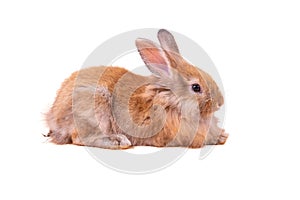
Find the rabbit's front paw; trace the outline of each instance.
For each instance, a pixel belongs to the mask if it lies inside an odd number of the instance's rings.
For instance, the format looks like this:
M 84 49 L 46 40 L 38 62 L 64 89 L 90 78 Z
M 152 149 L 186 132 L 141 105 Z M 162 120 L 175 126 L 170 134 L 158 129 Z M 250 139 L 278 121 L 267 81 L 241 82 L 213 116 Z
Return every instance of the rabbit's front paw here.
M 225 133 L 225 131 L 223 128 L 222 131 L 218 138 L 218 143 L 216 144 L 225 144 L 226 141 L 229 135 L 230 134 Z

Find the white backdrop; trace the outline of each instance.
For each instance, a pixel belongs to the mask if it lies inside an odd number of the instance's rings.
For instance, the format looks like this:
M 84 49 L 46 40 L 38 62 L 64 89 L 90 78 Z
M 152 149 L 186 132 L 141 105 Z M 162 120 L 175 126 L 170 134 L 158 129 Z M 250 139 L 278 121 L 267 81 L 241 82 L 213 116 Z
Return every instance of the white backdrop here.
M 190 199 L 251 199 L 258 198 L 299 199 L 299 149 L 299 93 L 299 74 L 296 69 L 300 67 L 299 55 L 300 49 L 300 8 L 296 1 L 287 0 L 283 1 L 196 1 L 186 1 L 179 3 L 164 1 L 85 1 L 81 3 L 73 1 L 50 1 L 46 3 L 41 1 L 0 1 L 0 61 L 1 71 L 0 76 L 1 102 L 0 106 L 1 128 L 1 162 L 0 169 L 1 199 L 20 199 L 31 198 L 56 199 L 86 198 L 93 199 L 113 198 L 150 199 Z M 181 159 L 169 168 L 153 174 L 143 175 L 130 175 L 118 173 L 103 166 L 94 160 L 81 146 L 59 146 L 47 143 L 40 134 L 47 131 L 41 116 L 52 103 L 59 85 L 70 73 L 80 68 L 87 56 L 100 44 L 114 35 L 134 29 L 149 27 L 170 29 L 188 36 L 199 44 L 212 58 L 222 78 L 226 94 L 226 114 L 225 127 L 230 136 L 226 144 L 218 147 L 205 159 L 199 160 L 199 150 L 191 150 Z

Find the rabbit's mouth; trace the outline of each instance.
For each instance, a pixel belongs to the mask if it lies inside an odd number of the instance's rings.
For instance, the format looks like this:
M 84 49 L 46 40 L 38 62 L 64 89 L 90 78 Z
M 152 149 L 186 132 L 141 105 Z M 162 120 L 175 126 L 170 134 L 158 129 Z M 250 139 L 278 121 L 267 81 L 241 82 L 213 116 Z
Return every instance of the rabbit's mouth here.
M 205 103 L 200 104 L 200 113 L 202 117 L 208 117 L 212 115 L 210 114 L 212 114 L 218 110 L 219 110 L 222 105 L 222 104 L 215 102 L 212 98 L 208 98 L 203 102 Z

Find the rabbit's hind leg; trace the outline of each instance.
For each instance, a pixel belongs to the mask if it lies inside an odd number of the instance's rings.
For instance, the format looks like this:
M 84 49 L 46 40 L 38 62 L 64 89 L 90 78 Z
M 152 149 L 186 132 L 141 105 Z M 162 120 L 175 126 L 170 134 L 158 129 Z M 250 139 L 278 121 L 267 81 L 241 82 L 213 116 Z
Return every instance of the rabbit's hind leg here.
M 77 106 L 79 108 L 85 108 L 83 109 L 79 109 L 80 111 L 84 110 L 84 112 L 77 112 L 76 123 L 76 131 L 72 135 L 72 140 L 74 144 L 86 146 L 97 147 L 111 149 L 125 149 L 131 147 L 131 143 L 125 135 L 124 136 L 115 123 L 112 113 L 112 109 L 111 106 L 112 98 L 110 93 L 106 87 L 98 86 L 96 90 L 92 93 L 89 91 L 80 94 L 80 99 Z

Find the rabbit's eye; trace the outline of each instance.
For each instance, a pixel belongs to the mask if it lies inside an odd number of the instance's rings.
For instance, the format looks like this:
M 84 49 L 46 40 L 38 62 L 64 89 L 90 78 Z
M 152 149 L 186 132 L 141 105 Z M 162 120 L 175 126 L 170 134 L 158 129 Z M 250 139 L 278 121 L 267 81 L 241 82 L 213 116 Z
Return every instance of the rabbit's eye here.
M 197 83 L 193 84 L 192 83 L 192 88 L 194 92 L 199 93 L 201 92 L 201 88 L 199 84 Z

